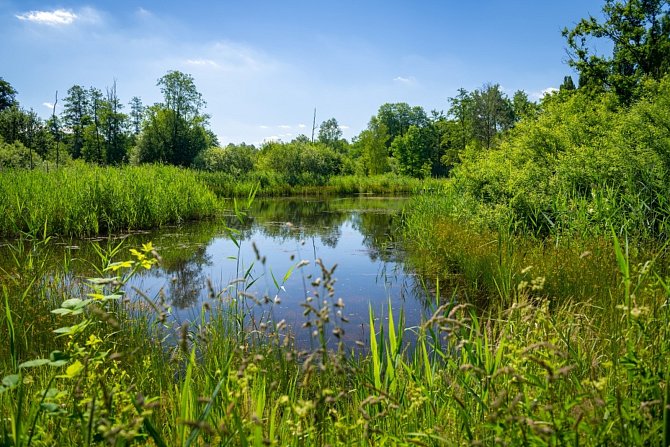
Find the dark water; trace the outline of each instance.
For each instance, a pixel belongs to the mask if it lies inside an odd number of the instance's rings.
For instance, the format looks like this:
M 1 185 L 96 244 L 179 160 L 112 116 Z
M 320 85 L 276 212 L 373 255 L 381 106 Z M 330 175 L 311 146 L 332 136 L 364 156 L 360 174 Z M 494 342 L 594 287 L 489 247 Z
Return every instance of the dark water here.
M 367 339 L 370 307 L 379 322 L 387 326 L 388 304 L 391 303 L 396 320 L 402 309 L 407 328 L 420 324 L 426 303 L 420 281 L 403 263 L 404 255 L 397 233 L 405 198 L 358 197 L 318 199 L 303 198 L 257 199 L 241 220 L 231 211 L 218 221 L 203 222 L 126 236 L 117 260 L 130 259 L 129 248 L 151 241 L 163 259 L 161 265 L 132 279 L 129 285 L 142 291 L 153 301 L 162 296 L 170 306 L 170 323 L 179 325 L 186 321 L 200 321 L 203 303 L 230 302 L 236 297 L 254 318 L 270 317 L 277 322 L 285 319 L 291 328 L 299 345 L 309 343 L 310 329 L 300 329 L 305 321 L 301 304 L 310 299 L 319 308 L 328 294 L 322 286 L 314 287 L 311 283 L 324 275 L 317 259 L 329 270 L 333 268 L 334 294 L 328 298 L 330 306 L 341 298 L 344 308 L 332 307 L 333 315 L 338 309 L 349 322 L 343 325 L 347 343 Z M 54 265 L 62 268 L 64 253 L 69 253 L 68 275 L 81 278 L 95 276 L 91 266 L 99 261 L 92 247 L 94 241 L 64 241 L 52 256 Z M 117 241 L 97 240 L 102 246 L 113 246 Z M 128 296 L 141 301 L 129 288 Z M 211 298 L 210 282 L 216 298 Z M 256 306 L 254 301 L 267 302 Z

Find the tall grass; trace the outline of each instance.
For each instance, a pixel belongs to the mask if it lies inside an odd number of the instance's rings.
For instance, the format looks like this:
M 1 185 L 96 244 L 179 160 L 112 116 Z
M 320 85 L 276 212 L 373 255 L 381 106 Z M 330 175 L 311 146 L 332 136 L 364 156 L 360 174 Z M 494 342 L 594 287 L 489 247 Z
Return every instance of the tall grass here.
M 638 265 L 626 240 L 614 238 L 605 249 L 610 254 L 600 265 L 612 277 L 597 301 L 557 300 L 558 291 L 549 291 L 550 280 L 534 282 L 512 274 L 508 301 L 495 299 L 484 313 L 456 299 L 462 287 L 447 292 L 436 284 L 432 316 L 416 327 L 406 327 L 401 311 L 389 307 L 386 321 L 370 312 L 369 337 L 362 351 L 327 350 L 328 340 L 337 341 L 338 330 L 350 330 L 344 321 L 334 322 L 344 303 L 331 299 L 330 269 L 323 267 L 321 278 L 312 278 L 318 302 L 305 301 L 305 308 L 316 342 L 312 350 L 297 350 L 292 343 L 293 330 L 282 322 L 253 320 L 252 315 L 271 314 L 272 301 L 232 293 L 233 287 L 215 290 L 211 284 L 201 320 L 173 329 L 166 324 L 170 309 L 162 296 L 138 296 L 122 286 L 134 272 L 151 266 L 157 258 L 150 244 L 131 252 L 115 245 L 100 251 L 100 277 L 88 280 L 85 289 L 54 289 L 50 324 L 59 337 L 44 345 L 31 339 L 21 327 L 32 324 L 28 316 L 48 311 L 30 306 L 40 298 L 7 289 L 0 324 L 3 338 L 28 348 L 0 358 L 0 441 L 5 445 L 128 445 L 134 443 L 183 446 L 216 445 L 668 445 L 668 362 L 670 350 L 668 303 L 670 282 L 657 255 Z M 491 244 L 494 254 L 515 252 L 503 242 Z M 480 280 L 483 285 L 498 273 L 489 269 Z M 45 244 L 32 255 L 37 261 Z M 415 339 L 412 350 L 406 342 Z M 30 271 L 22 279 L 30 282 Z
M 241 178 L 220 172 L 198 172 L 197 177 L 220 197 L 245 197 L 256 189 L 258 196 L 272 197 L 298 195 L 340 195 L 363 194 L 407 194 L 441 190 L 445 180 L 429 179 L 422 180 L 403 176 L 389 174 L 374 176 L 333 176 L 324 182 L 315 178 L 313 182 L 291 185 L 280 175 L 274 173 L 261 171 L 249 173 Z
M 133 230 L 159 227 L 166 224 L 214 216 L 218 209 L 218 202 L 215 196 L 199 182 L 191 171 L 165 166 L 152 166 L 105 168 L 82 164 L 78 165 L 49 172 L 39 171 L 5 171 L 0 174 L 0 237 L 12 237 L 25 233 L 40 233 L 82 236 L 124 230 Z

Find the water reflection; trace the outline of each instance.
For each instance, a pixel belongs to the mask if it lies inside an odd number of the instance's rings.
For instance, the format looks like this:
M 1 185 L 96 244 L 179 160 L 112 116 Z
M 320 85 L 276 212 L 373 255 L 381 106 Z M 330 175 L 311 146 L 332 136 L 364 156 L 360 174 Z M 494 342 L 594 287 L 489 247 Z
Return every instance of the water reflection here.
M 404 199 L 403 198 L 289 199 L 257 200 L 241 221 L 231 213 L 225 216 L 208 238 L 197 238 L 202 231 L 198 225 L 183 227 L 178 234 L 156 235 L 154 241 L 164 258 L 163 268 L 138 279 L 133 285 L 155 296 L 163 291 L 174 307 L 174 318 L 178 321 L 197 317 L 201 306 L 208 298 L 208 292 L 204 285 L 209 278 L 218 292 L 225 289 L 228 295 L 237 288 L 254 296 L 258 302 L 271 302 L 253 313 L 258 318 L 270 313 L 276 321 L 284 319 L 294 328 L 298 342 L 308 340 L 308 333 L 301 334 L 300 328 L 304 322 L 302 302 L 315 294 L 311 282 L 322 275 L 316 261 L 320 258 L 329 269 L 337 264 L 334 300 L 341 297 L 345 304 L 344 315 L 350 321 L 347 339 L 353 340 L 366 334 L 370 305 L 380 318 L 386 318 L 389 299 L 396 310 L 404 309 L 406 322 L 409 326 L 419 324 L 423 309 L 422 289 L 414 274 L 407 271 L 402 261 L 403 253 L 395 235 Z M 229 288 L 230 281 L 244 276 L 247 280 Z M 234 242 L 225 230 L 226 227 L 234 228 Z M 306 265 L 296 268 L 299 261 L 308 261 Z
M 406 326 L 419 324 L 425 303 L 421 286 L 416 276 L 406 269 L 396 233 L 405 198 L 355 198 L 315 199 L 307 198 L 257 199 L 241 220 L 231 211 L 216 221 L 202 222 L 150 232 L 120 235 L 112 239 L 64 241 L 53 249 L 53 272 L 63 268 L 64 253 L 73 258 L 68 267 L 68 274 L 78 278 L 97 276 L 94 265 L 99 265 L 100 259 L 93 246 L 94 242 L 110 247 L 125 239 L 124 245 L 116 260 L 129 258 L 128 249 L 151 240 L 163 259 L 160 266 L 134 278 L 130 285 L 144 292 L 153 300 L 163 296 L 172 307 L 172 317 L 178 325 L 185 320 L 199 319 L 202 305 L 210 299 L 207 286 L 209 280 L 218 295 L 234 297 L 236 287 L 261 301 L 267 296 L 270 302 L 252 313 L 256 317 L 269 314 L 277 321 L 284 319 L 292 326 L 298 343 L 305 343 L 309 338 L 309 331 L 299 329 L 304 322 L 302 302 L 316 296 L 311 282 L 322 275 L 316 261 L 320 258 L 329 269 L 335 265 L 335 300 L 342 298 L 345 304 L 343 315 L 349 320 L 345 340 L 366 339 L 369 305 L 380 319 L 386 319 L 389 299 L 396 311 L 404 310 Z M 245 276 L 247 281 L 230 286 L 232 280 Z M 304 260 L 309 263 L 297 269 L 295 265 Z M 234 238 L 230 238 L 230 228 L 234 229 Z M 253 306 L 253 300 L 249 300 L 246 305 Z

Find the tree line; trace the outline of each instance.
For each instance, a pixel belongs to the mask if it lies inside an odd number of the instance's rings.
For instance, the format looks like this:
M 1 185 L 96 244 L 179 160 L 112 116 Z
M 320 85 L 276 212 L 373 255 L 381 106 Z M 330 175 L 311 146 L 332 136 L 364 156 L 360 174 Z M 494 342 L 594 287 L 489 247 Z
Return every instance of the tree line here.
M 103 91 L 93 87 L 72 86 L 62 100 L 63 112 L 42 121 L 34 111 L 20 108 L 13 86 L 0 78 L 0 165 L 7 167 L 35 167 L 38 163 L 80 159 L 95 164 L 116 165 L 127 163 L 163 163 L 239 175 L 261 169 L 281 174 L 290 183 L 318 182 L 338 174 L 376 175 L 391 172 L 415 177 L 446 176 L 460 164 L 466 151 L 484 152 L 499 148 L 501 143 L 520 122 L 537 120 L 554 96 L 567 97 L 577 91 L 592 98 L 609 93 L 622 108 L 631 105 L 644 96 L 649 81 L 660 81 L 670 70 L 670 9 L 667 0 L 605 0 L 602 19 L 585 18 L 574 27 L 563 31 L 570 56 L 569 64 L 579 75 L 578 86 L 569 75 L 564 78 L 559 90 L 534 103 L 523 90 L 508 96 L 498 84 L 486 84 L 472 91 L 461 89 L 447 101 L 448 110 L 426 112 L 422 107 L 401 103 L 388 103 L 381 106 L 363 131 L 350 142 L 344 139 L 338 121 L 334 117 L 321 123 L 316 140 L 301 135 L 289 142 L 266 141 L 259 147 L 242 143 L 222 147 L 209 127 L 209 117 L 204 111 L 206 104 L 191 75 L 172 70 L 157 81 L 164 101 L 147 107 L 136 96 L 126 106 L 119 101 L 115 82 Z M 603 39 L 609 41 L 613 49 L 611 55 L 598 54 L 594 48 Z

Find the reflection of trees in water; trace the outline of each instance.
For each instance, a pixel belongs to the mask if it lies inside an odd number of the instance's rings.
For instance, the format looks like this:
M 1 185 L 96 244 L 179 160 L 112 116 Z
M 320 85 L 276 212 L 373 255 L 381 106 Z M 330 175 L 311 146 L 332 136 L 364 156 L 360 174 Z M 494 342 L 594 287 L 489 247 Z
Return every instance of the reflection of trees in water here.
M 372 212 L 365 212 L 363 213 L 354 213 L 351 218 L 352 226 L 364 236 L 363 243 L 368 250 L 369 257 L 373 261 L 380 259 L 385 262 L 399 262 L 402 258 L 400 250 L 397 249 L 397 238 L 394 231 L 398 224 L 399 217 L 396 213 Z
M 261 201 L 250 212 L 254 217 L 255 226 L 263 235 L 281 240 L 300 240 L 315 237 L 319 238 L 323 245 L 335 248 L 341 236 L 341 226 L 349 217 L 349 211 L 333 208 L 332 201 L 326 200 L 289 199 L 283 200 Z
M 208 266 L 212 264 L 211 256 L 207 254 L 205 245 L 199 245 L 193 254 L 188 258 L 176 258 L 171 263 L 162 265 L 162 269 L 169 277 L 169 281 L 167 293 L 168 298 L 174 306 L 181 309 L 189 307 L 195 304 L 206 283 L 206 278 L 203 272 L 203 267 Z

